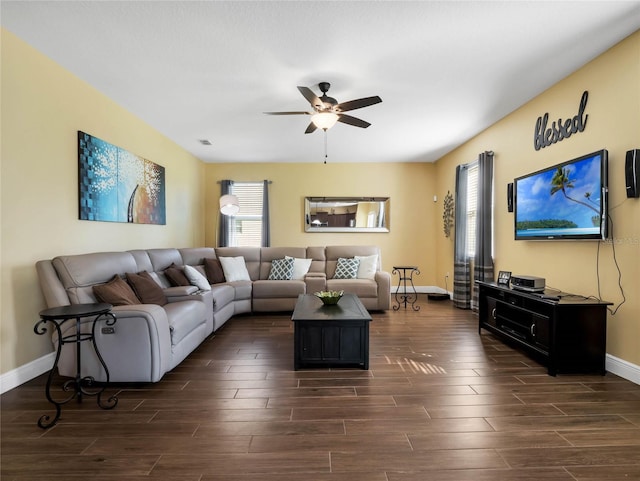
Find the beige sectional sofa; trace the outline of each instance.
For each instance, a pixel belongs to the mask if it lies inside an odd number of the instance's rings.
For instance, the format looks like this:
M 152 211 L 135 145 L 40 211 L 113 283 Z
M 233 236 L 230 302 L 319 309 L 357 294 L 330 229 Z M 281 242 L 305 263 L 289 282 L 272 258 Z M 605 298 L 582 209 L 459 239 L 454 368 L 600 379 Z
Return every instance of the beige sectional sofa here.
M 387 310 L 390 304 L 390 273 L 382 271 L 380 251 L 377 246 L 329 246 L 325 247 L 205 248 L 171 248 L 107 252 L 63 256 L 37 262 L 36 269 L 47 306 L 51 307 L 99 301 L 93 287 L 105 285 L 116 276 L 122 278 L 128 274 L 146 271 L 161 288 L 166 304 L 131 304 L 114 306 L 113 312 L 118 318 L 113 330 L 96 329 L 97 343 L 109 370 L 111 382 L 157 382 L 167 372 L 173 369 L 209 336 L 235 315 L 253 312 L 273 312 L 292 311 L 299 295 L 324 290 L 342 290 L 356 294 L 368 310 Z M 169 267 L 192 266 L 206 278 L 205 260 L 243 257 L 248 279 L 227 281 L 211 284 L 210 289 L 201 289 L 193 285 L 173 286 L 165 272 Z M 376 260 L 374 270 L 365 278 L 334 279 L 338 258 L 352 258 L 357 256 Z M 300 278 L 269 280 L 273 261 L 292 257 L 304 265 L 309 264 L 308 270 Z M 92 376 L 99 382 L 107 378 L 92 348 L 84 348 L 82 352 L 82 376 Z M 75 376 L 76 354 L 74 345 L 64 344 L 59 365 L 59 373 L 64 376 Z M 71 334 L 75 327 L 69 324 L 63 335 Z M 91 329 L 88 319 L 83 329 Z M 57 345 L 55 334 L 52 342 Z

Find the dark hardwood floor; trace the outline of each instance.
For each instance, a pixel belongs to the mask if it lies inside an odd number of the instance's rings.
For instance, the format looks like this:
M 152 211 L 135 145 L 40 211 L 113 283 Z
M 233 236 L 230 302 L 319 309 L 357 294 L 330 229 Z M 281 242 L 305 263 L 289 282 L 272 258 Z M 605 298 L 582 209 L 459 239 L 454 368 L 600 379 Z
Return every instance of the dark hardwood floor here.
M 107 392 L 118 392 L 119 404 L 114 410 L 100 410 L 92 397 L 63 406 L 61 421 L 46 432 L 35 425 L 40 415 L 53 412 L 44 395 L 45 375 L 1 395 L 1 480 L 11 481 L 59 481 L 63 480 L 120 481 L 164 480 L 169 481 L 551 481 L 640 480 L 640 386 L 613 375 L 548 376 L 544 367 L 486 333 L 478 336 L 477 317 L 448 303 L 419 298 L 420 311 L 373 313 L 370 337 L 370 370 L 328 369 L 293 371 L 293 332 L 289 314 L 235 317 L 158 384 L 112 385 Z

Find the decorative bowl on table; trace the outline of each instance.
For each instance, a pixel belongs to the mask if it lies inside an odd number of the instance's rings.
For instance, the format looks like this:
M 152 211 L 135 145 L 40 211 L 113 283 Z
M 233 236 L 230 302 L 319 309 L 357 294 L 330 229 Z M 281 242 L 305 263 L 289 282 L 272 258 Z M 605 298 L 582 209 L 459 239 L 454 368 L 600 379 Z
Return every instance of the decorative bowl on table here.
M 336 305 L 344 294 L 344 291 L 340 290 L 341 291 L 322 291 L 316 292 L 313 294 L 322 301 L 324 305 Z

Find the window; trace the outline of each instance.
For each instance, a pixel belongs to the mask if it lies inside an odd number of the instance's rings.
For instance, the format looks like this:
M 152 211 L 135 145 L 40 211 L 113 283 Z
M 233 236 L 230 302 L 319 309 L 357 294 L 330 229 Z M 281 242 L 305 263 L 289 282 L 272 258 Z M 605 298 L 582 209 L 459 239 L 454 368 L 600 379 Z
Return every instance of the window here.
M 477 211 L 478 163 L 474 162 L 468 166 L 467 175 L 467 253 L 468 257 L 473 258 L 475 254 L 476 246 L 476 227 Z
M 263 198 L 264 182 L 234 182 L 230 187 L 230 193 L 237 196 L 240 207 L 239 213 L 232 217 L 231 227 L 229 233 L 228 246 L 245 247 L 262 247 L 263 216 Z

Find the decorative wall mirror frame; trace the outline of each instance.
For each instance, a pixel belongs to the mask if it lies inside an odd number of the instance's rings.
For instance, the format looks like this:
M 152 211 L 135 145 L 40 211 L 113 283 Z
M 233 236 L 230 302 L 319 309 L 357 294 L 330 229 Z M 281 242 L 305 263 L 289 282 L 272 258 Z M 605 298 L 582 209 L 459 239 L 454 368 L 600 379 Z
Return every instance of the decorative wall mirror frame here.
M 386 197 L 321 197 L 305 197 L 305 205 L 304 220 L 305 232 L 389 232 L 390 222 L 390 199 Z

